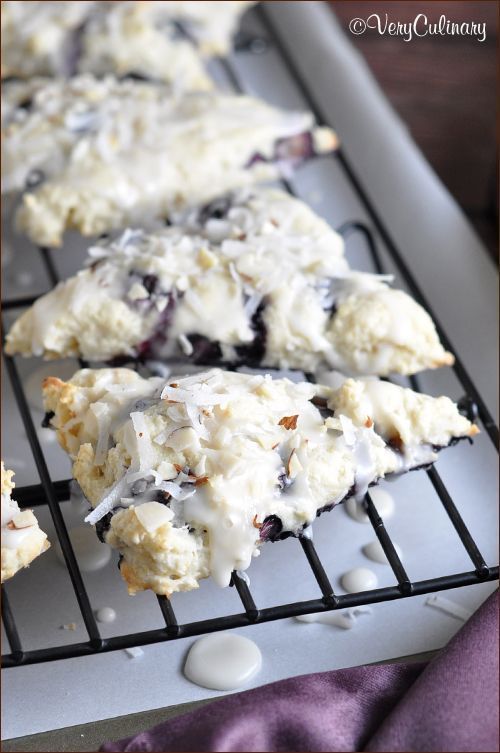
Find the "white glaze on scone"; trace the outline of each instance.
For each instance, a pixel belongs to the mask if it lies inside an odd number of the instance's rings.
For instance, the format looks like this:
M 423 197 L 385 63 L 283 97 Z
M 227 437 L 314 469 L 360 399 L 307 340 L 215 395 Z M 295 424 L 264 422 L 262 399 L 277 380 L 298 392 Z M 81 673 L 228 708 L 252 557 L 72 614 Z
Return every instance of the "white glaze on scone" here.
M 35 558 L 48 549 L 50 545 L 44 532 L 40 530 L 36 518 L 31 510 L 21 510 L 11 495 L 15 485 L 12 480 L 14 473 L 5 469 L 2 460 L 1 465 L 1 579 L 2 583 L 13 576 L 21 569 L 28 566 Z
M 100 75 L 110 73 L 121 75 L 133 72 L 170 83 L 178 90 L 197 90 L 209 88 L 212 84 L 203 66 L 203 57 L 228 54 L 240 16 L 254 2 L 244 1 L 218 0 L 205 2 L 152 0 L 148 2 L 116 3 L 110 8 L 110 3 L 101 4 L 99 11 L 91 17 L 83 37 L 82 54 L 77 66 L 79 72 L 88 72 Z
M 253 97 L 218 93 L 203 93 L 172 97 L 162 85 L 110 78 L 98 80 L 90 76 L 80 76 L 68 81 L 41 79 L 7 85 L 3 95 L 5 112 L 2 142 L 2 192 L 21 192 L 23 201 L 17 214 L 17 226 L 39 245 L 59 246 L 65 229 L 76 229 L 84 235 L 98 234 L 137 223 L 141 226 L 155 217 L 165 217 L 176 210 L 207 201 L 228 190 L 276 178 L 283 164 L 293 164 L 314 154 L 331 151 L 337 144 L 335 135 L 329 128 L 315 128 L 311 113 L 283 111 Z M 27 97 L 31 100 L 29 107 L 15 107 Z
M 5 0 L 2 4 L 2 76 L 29 77 L 35 75 L 52 75 L 67 76 L 88 71 L 94 75 L 114 74 L 120 76 L 132 73 L 169 83 L 177 90 L 197 90 L 210 88 L 213 84 L 205 69 L 204 57 L 227 54 L 240 16 L 252 3 L 227 0 L 208 1 L 144 0 L 137 2 L 79 2 L 74 0 L 67 2 Z
M 439 340 L 434 324 L 429 314 L 406 293 L 381 284 L 371 284 L 370 278 L 366 277 L 362 292 L 358 285 L 350 295 L 346 290 L 338 305 L 328 336 L 335 349 L 335 357 L 329 364 L 335 368 L 342 368 L 342 364 L 354 373 L 387 375 L 392 372 L 409 375 L 426 368 L 436 368 L 454 364 L 453 354 L 445 351 Z
M 384 279 L 350 271 L 343 255 L 343 240 L 304 203 L 276 189 L 249 189 L 217 199 L 209 206 L 174 218 L 178 225 L 155 232 L 127 231 L 116 243 L 91 247 L 89 252 L 92 265 L 38 300 L 14 325 L 7 338 L 7 352 L 53 358 L 77 355 L 96 362 L 116 357 L 185 358 L 200 362 L 243 362 L 270 367 L 300 369 L 311 372 L 325 366 L 355 373 L 404 374 L 453 363 L 453 357 L 442 348 L 430 316 L 405 293 L 389 288 Z
M 64 2 L 47 0 L 38 0 L 27 2 L 15 0 L 2 1 L 1 24 L 2 43 L 1 52 L 1 77 L 29 77 L 37 75 L 66 75 L 69 71 L 70 48 L 73 34 L 96 4 L 91 1 Z
M 374 421 L 374 430 L 393 446 L 397 447 L 410 465 L 420 459 L 412 455 L 416 448 L 426 445 L 434 448 L 447 446 L 454 438 L 478 434 L 477 428 L 458 412 L 456 404 L 447 396 L 433 397 L 384 381 L 373 379 L 347 379 L 328 399 L 328 405 L 331 409 L 348 417 L 355 426 L 364 426 L 368 416 Z
M 313 521 L 319 510 L 338 504 L 351 493 L 363 496 L 369 485 L 388 474 L 402 472 L 436 460 L 435 441 L 474 435 L 478 431 L 445 397 L 436 400 L 393 386 L 396 396 L 391 402 L 394 413 L 388 418 L 384 394 L 379 398 L 371 383 L 349 381 L 338 391 L 283 379 L 212 370 L 202 374 L 165 381 L 158 378 L 147 380 L 126 369 L 85 370 L 78 371 L 69 383 L 49 377 L 44 384 L 45 408 L 54 413 L 52 420 L 60 442 L 74 460 L 73 473 L 94 509 L 86 519 L 100 528 L 100 534 L 124 556 L 120 568 L 131 593 L 148 588 L 163 594 L 195 588 L 199 579 L 210 575 L 221 585 L 228 585 L 232 570 L 246 570 L 264 540 L 285 532 L 296 534 Z M 310 401 L 320 392 L 331 410 L 323 412 Z M 397 450 L 393 441 L 398 431 Z

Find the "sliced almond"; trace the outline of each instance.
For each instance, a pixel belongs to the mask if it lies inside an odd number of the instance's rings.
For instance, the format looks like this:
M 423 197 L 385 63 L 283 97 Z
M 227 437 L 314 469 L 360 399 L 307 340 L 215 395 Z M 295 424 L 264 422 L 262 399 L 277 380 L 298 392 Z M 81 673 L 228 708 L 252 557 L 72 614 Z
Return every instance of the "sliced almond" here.
M 182 467 L 173 464 L 167 461 L 162 461 L 157 468 L 158 472 L 164 480 L 170 480 L 176 477 L 176 476 L 182 469 Z
M 170 522 L 174 515 L 170 508 L 156 501 L 150 501 L 142 504 L 135 508 L 135 515 L 146 531 L 153 532 L 158 528 L 168 522 Z
M 141 300 L 149 298 L 149 294 L 146 288 L 145 288 L 141 283 L 137 282 L 132 285 L 126 296 L 133 301 L 137 300 Z
M 342 425 L 339 418 L 337 417 L 332 416 L 327 418 L 326 417 L 324 424 L 327 429 L 330 429 L 338 431 L 342 431 Z
M 12 522 L 15 528 L 18 529 L 26 528 L 38 524 L 35 516 L 31 510 L 25 510 L 18 513 L 13 517 Z
M 303 467 L 298 457 L 295 448 L 290 455 L 287 464 L 287 475 L 290 479 L 294 479 L 303 469 Z
M 215 266 L 219 263 L 217 256 L 213 253 L 207 248 L 203 247 L 200 251 L 198 255 L 198 262 L 203 269 L 209 269 Z
M 288 430 L 294 430 L 297 426 L 298 414 L 290 416 L 286 416 L 281 419 L 278 424 Z

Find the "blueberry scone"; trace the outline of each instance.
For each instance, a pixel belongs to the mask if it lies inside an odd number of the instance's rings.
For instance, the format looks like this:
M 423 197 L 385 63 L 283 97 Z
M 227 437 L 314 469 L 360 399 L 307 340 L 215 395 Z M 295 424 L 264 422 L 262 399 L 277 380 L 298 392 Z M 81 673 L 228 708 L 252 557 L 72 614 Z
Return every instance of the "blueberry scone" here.
M 315 126 L 312 113 L 284 111 L 252 97 L 217 93 L 205 93 L 170 96 L 164 86 L 131 80 L 119 81 L 110 77 L 100 81 L 89 75 L 67 80 L 36 79 L 25 82 L 12 82 L 4 87 L 2 142 L 2 192 L 22 194 L 22 202 L 17 214 L 17 226 L 39 245 L 59 246 L 65 229 L 75 229 L 84 235 L 100 234 L 135 223 L 142 225 L 153 217 L 165 217 L 182 207 L 203 203 L 229 190 L 277 178 L 282 170 L 318 154 L 329 152 L 337 147 L 336 135 L 328 128 Z
M 119 76 L 133 74 L 166 82 L 178 90 L 204 90 L 214 86 L 205 68 L 206 57 L 227 54 L 241 14 L 253 3 L 245 1 L 211 0 L 200 2 L 167 0 L 115 2 L 70 1 L 65 2 L 8 0 L 2 3 L 2 76 L 28 78 L 35 75 L 66 76 L 87 72 L 97 75 L 113 74 Z
M 343 239 L 301 201 L 275 189 L 251 189 L 223 197 L 179 219 L 180 224 L 152 233 L 127 230 L 116 242 L 102 242 L 90 249 L 90 266 L 43 296 L 17 320 L 7 337 L 7 352 L 56 358 L 78 356 L 94 362 L 121 359 L 186 360 L 202 364 L 244 364 L 259 367 L 300 369 L 310 373 L 323 366 L 353 373 L 387 374 L 394 372 L 405 374 L 453 363 L 453 357 L 443 349 L 430 316 L 404 292 L 390 288 L 384 278 L 350 271 L 343 255 Z
M 3 0 L 1 8 L 1 33 L 2 37 L 1 56 L 1 77 L 28 77 L 36 75 L 69 75 L 73 54 L 72 48 L 76 49 L 78 31 L 84 23 L 89 11 L 96 4 L 85 0 L 70 2 L 62 2 L 41 0 L 32 2 L 13 0 Z
M 435 462 L 439 449 L 462 437 L 471 437 L 478 431 L 447 397 L 433 398 L 385 382 L 347 380 L 338 390 L 263 376 L 215 370 L 167 381 L 156 376 L 147 380 L 127 368 L 78 371 L 68 383 L 49 376 L 44 382 L 44 402 L 61 444 L 74 461 L 73 472 L 92 508 L 86 520 L 96 527 L 97 535 L 121 553 L 120 570 L 131 594 L 147 588 L 164 595 L 197 587 L 199 580 L 210 575 L 221 586 L 228 585 L 233 570 L 246 570 L 264 541 L 299 534 L 317 515 L 353 495 L 360 497 L 381 478 Z
M 18 505 L 11 496 L 12 490 L 15 485 L 12 479 L 14 472 L 5 469 L 2 460 L 1 467 L 1 578 L 2 583 L 16 574 L 19 570 L 28 566 L 35 558 L 48 549 L 50 545 L 44 532 L 40 530 L 35 516 L 31 510 L 20 510 Z
M 77 64 L 77 70 L 100 75 L 110 73 L 121 75 L 132 72 L 151 78 L 162 80 L 187 89 L 208 88 L 207 77 L 203 67 L 203 59 L 212 56 L 225 56 L 230 52 L 232 39 L 242 14 L 253 4 L 253 0 L 206 0 L 195 2 L 191 0 L 144 0 L 137 2 L 101 3 L 87 23 L 81 48 L 81 57 Z

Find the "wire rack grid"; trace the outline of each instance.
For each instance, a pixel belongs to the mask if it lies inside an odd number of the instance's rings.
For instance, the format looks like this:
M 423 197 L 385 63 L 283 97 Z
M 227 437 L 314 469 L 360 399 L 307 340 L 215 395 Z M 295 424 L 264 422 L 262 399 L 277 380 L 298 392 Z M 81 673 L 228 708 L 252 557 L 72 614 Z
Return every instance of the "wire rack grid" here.
M 472 570 L 456 573 L 444 574 L 436 578 L 415 581 L 410 578 L 371 497 L 367 494 L 364 502 L 370 523 L 383 549 L 395 578 L 395 585 L 351 594 L 336 594 L 311 539 L 301 536 L 297 540 L 317 583 L 321 595 L 314 599 L 261 608 L 255 602 L 247 582 L 235 572 L 231 582 L 241 601 L 243 612 L 179 624 L 170 601 L 164 597 L 156 597 L 165 624 L 163 628 L 105 638 L 101 636 L 59 504 L 70 497 L 70 480 L 53 482 L 42 450 L 15 359 L 4 355 L 5 370 L 12 387 L 41 483 L 16 489 L 16 498 L 21 507 L 47 504 L 49 508 L 80 611 L 88 634 L 88 641 L 33 650 L 24 650 L 5 588 L 2 589 L 2 618 L 11 651 L 2 657 L 2 667 L 11 667 L 101 653 L 276 620 L 305 614 L 353 607 L 466 586 L 497 579 L 499 568 L 487 564 L 436 467 L 419 471 L 428 475 L 435 493 L 447 514 L 472 564 Z M 385 272 L 372 229 L 381 237 L 390 256 L 414 298 L 432 315 L 442 342 L 447 349 L 455 352 L 386 227 L 373 205 L 341 147 L 335 154 L 325 159 L 336 160 L 349 181 L 369 219 L 369 225 L 356 221 L 344 223 L 338 230 L 346 240 L 355 233 L 363 237 L 376 273 Z M 265 36 L 241 39 L 236 48 L 243 54 L 260 54 L 270 46 L 277 51 L 319 124 L 325 123 L 321 110 L 311 96 L 300 72 L 286 49 L 264 9 L 257 7 L 256 12 L 265 31 Z M 493 444 L 498 446 L 498 430 L 483 400 L 458 356 L 453 369 L 465 393 L 463 404 L 471 417 L 478 419 Z M 59 276 L 49 249 L 39 249 L 51 285 L 59 283 Z M 228 80 L 236 91 L 244 90 L 234 66 L 226 59 L 222 63 Z M 17 311 L 32 304 L 36 297 L 25 297 L 4 301 L 4 311 Z M 418 377 L 411 377 L 410 382 L 413 389 L 419 390 Z M 282 180 L 284 187 L 293 194 L 293 186 L 286 180 Z

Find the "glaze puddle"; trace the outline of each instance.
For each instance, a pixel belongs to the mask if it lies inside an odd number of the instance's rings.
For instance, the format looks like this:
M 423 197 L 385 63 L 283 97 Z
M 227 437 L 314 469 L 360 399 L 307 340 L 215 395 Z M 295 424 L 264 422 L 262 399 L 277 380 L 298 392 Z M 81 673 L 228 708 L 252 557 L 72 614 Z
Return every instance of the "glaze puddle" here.
M 343 575 L 341 579 L 341 583 L 344 590 L 348 593 L 354 593 L 374 589 L 378 584 L 378 579 L 374 572 L 367 568 L 354 568 Z
M 194 643 L 189 651 L 184 668 L 184 673 L 187 679 L 202 687 L 217 690 L 234 690 L 244 685 L 259 672 L 262 664 L 262 655 L 257 645 L 249 639 L 232 633 L 216 633 L 201 638 Z
M 431 607 L 457 618 L 465 622 L 472 616 L 473 612 L 459 604 L 448 599 L 440 595 L 435 594 L 427 598 L 425 605 Z
M 317 623 L 324 624 L 345 629 L 352 629 L 355 625 L 359 615 L 372 613 L 371 607 L 357 607 L 341 612 L 332 612 L 308 614 L 297 616 L 295 619 L 300 622 L 309 623 Z
M 377 487 L 370 489 L 370 496 L 380 516 L 384 519 L 390 518 L 394 514 L 395 504 L 394 499 L 391 494 L 384 489 Z
M 110 607 L 103 607 L 96 610 L 95 613 L 96 620 L 101 623 L 112 623 L 116 618 L 116 613 L 114 609 Z
M 378 487 L 374 487 L 369 489 L 370 496 L 380 516 L 384 519 L 388 519 L 393 515 L 395 507 L 394 499 L 390 493 L 385 490 Z M 344 508 L 347 514 L 354 520 L 359 523 L 369 523 L 369 518 L 367 514 L 362 500 L 358 501 L 354 496 L 345 501 Z
M 385 565 L 389 564 L 385 553 L 379 540 L 375 539 L 362 547 L 363 554 L 369 559 L 374 562 Z M 398 544 L 394 544 L 394 547 L 400 559 L 402 556 L 402 551 Z
M 369 519 L 362 503 L 356 500 L 358 499 L 351 497 L 345 502 L 344 507 L 347 514 L 354 520 L 359 523 L 368 523 Z

